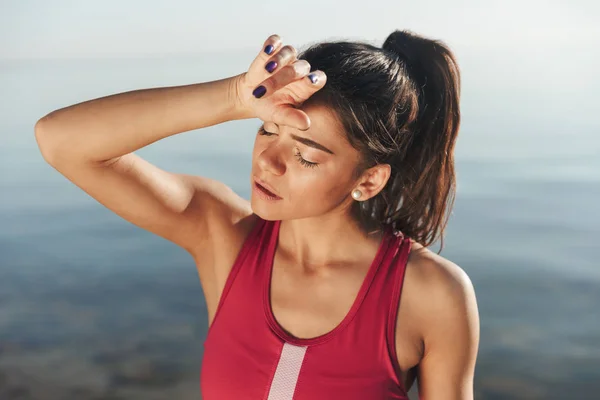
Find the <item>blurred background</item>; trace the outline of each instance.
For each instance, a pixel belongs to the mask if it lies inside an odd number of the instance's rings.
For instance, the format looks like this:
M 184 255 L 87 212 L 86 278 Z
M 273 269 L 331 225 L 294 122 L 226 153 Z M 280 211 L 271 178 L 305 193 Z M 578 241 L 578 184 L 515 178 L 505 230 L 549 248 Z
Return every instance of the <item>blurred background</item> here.
M 457 145 L 458 194 L 442 254 L 465 269 L 475 285 L 481 316 L 481 342 L 475 383 L 476 399 L 597 399 L 600 392 L 600 118 L 600 77 L 600 2 L 578 0 L 432 1 L 358 1 L 309 0 L 302 2 L 248 1 L 126 0 L 84 1 L 0 0 L 0 399 L 200 399 L 199 376 L 206 322 L 203 296 L 192 259 L 183 250 L 116 217 L 45 164 L 32 135 L 35 122 L 49 111 L 96 97 L 140 88 L 186 84 L 227 77 L 245 71 L 269 34 L 277 33 L 300 50 L 315 42 L 333 39 L 363 40 L 379 46 L 393 29 L 408 29 L 446 42 L 457 55 L 463 78 L 462 105 L 463 121 Z M 139 154 L 165 169 L 221 179 L 247 199 L 251 149 L 258 122 L 250 119 L 177 135 L 141 150 Z

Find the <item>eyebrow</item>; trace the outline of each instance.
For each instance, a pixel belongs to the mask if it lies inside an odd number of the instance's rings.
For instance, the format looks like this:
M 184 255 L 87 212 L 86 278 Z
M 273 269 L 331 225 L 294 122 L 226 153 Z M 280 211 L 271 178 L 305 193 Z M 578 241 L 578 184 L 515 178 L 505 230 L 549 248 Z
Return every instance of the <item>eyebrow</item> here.
M 299 136 L 294 134 L 290 134 L 290 135 L 294 140 L 304 144 L 308 146 L 328 153 L 334 155 L 334 152 L 328 149 L 328 148 L 313 140 Z M 276 124 L 272 122 L 270 123 L 274 124 L 279 129 L 280 129 L 279 125 Z M 264 128 L 264 124 L 263 122 L 263 126 Z
M 290 135 L 294 140 L 302 143 L 308 146 L 328 153 L 333 155 L 334 153 L 330 150 L 324 146 L 310 139 L 298 136 L 294 134 L 290 134 Z

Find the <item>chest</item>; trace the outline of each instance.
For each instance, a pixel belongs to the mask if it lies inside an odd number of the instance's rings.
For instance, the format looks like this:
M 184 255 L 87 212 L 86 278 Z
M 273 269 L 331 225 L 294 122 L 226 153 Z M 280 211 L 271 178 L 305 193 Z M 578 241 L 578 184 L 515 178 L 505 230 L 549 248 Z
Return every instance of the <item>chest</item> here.
M 282 257 L 275 255 L 269 287 L 270 305 L 273 315 L 280 326 L 292 336 L 304 339 L 317 337 L 329 333 L 342 323 L 356 304 L 356 300 L 364 286 L 368 268 L 360 265 L 335 265 L 317 270 L 312 270 L 308 268 L 300 268 Z
M 332 267 L 326 271 L 314 272 L 300 270 L 283 258 L 275 255 L 269 288 L 272 315 L 282 329 L 292 336 L 301 339 L 311 339 L 333 332 L 348 320 L 362 302 L 361 297 L 369 284 L 369 267 L 357 265 Z M 394 321 L 394 336 L 397 360 L 405 387 L 410 387 L 415 379 L 414 368 L 419 362 L 422 355 L 422 343 L 417 329 L 410 324 L 412 310 L 410 306 L 403 307 L 400 301 L 397 311 L 397 316 Z M 387 310 L 393 304 L 384 304 L 386 297 L 382 292 L 380 307 Z M 403 285 L 411 285 L 406 281 Z M 379 321 L 383 325 L 385 321 Z

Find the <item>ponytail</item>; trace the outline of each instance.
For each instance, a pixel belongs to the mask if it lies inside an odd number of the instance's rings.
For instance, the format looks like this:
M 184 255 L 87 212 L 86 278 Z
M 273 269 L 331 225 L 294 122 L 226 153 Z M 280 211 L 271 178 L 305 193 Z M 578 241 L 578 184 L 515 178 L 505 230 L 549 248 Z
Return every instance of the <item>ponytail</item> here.
M 443 231 L 448 221 L 449 212 L 453 207 L 455 196 L 455 187 L 454 148 L 460 124 L 459 100 L 460 96 L 460 72 L 454 56 L 446 46 L 438 41 L 427 39 L 405 31 L 394 31 L 383 44 L 383 50 L 396 57 L 399 63 L 403 65 L 417 92 L 418 112 L 410 127 L 413 138 L 403 158 L 399 172 L 403 186 L 400 193 L 392 193 L 406 200 L 399 209 L 389 210 L 386 216 L 397 228 L 425 245 L 431 245 L 439 236 L 441 240 L 440 251 L 443 246 Z

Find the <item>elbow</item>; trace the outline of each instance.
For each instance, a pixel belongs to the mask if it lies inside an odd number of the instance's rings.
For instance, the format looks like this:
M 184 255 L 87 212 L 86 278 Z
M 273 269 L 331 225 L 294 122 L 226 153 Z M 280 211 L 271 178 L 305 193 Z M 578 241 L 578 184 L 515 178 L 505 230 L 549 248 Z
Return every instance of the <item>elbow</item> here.
M 34 127 L 34 133 L 37 144 L 42 156 L 46 162 L 47 162 L 53 166 L 59 157 L 59 142 L 60 140 L 56 131 L 52 126 L 52 112 L 37 121 Z

